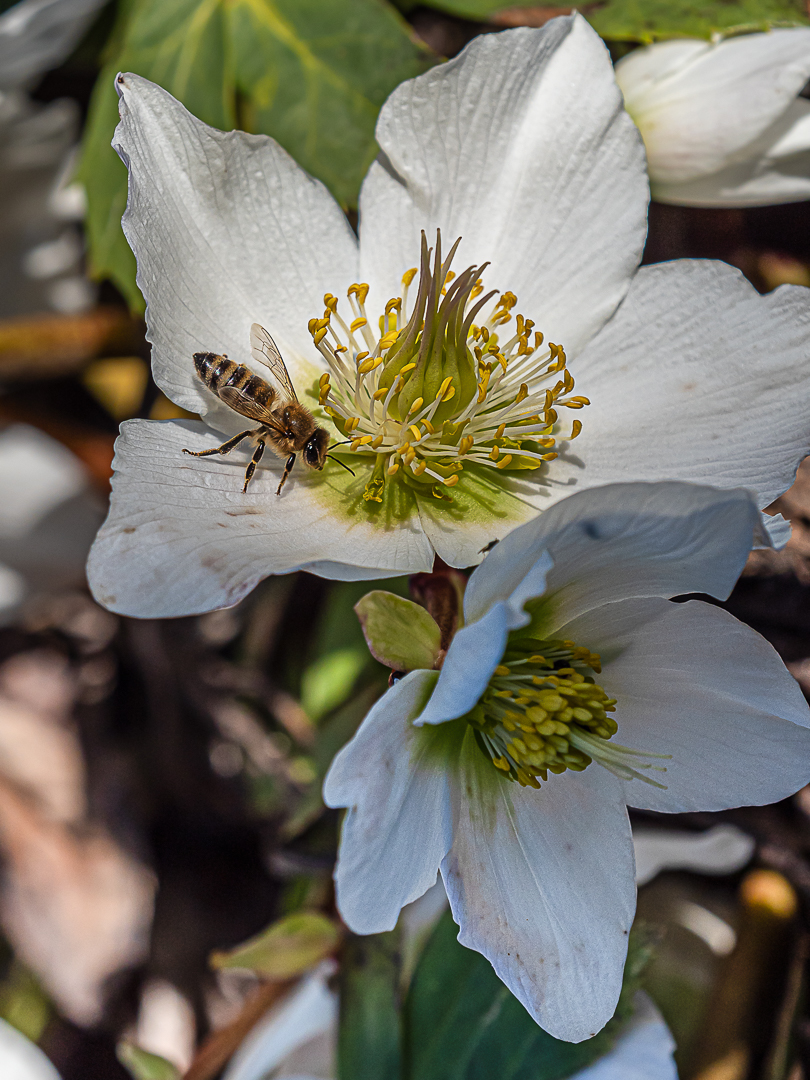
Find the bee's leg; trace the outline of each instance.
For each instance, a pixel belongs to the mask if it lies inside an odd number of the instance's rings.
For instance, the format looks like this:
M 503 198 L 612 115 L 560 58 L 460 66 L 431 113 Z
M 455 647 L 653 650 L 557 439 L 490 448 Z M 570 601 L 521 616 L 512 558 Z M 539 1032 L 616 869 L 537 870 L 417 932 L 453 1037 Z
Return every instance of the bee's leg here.
M 184 448 L 182 452 L 189 455 L 203 457 L 218 454 L 224 455 L 229 453 L 234 449 L 246 438 L 260 433 L 262 429 L 251 429 L 242 432 L 228 440 L 219 446 L 208 450 L 196 452 Z
M 296 455 L 293 452 L 289 457 L 286 463 L 284 471 L 276 493 L 278 495 L 279 495 L 295 463 L 296 459 Z
M 261 459 L 264 452 L 265 446 L 264 440 L 260 438 L 257 445 L 250 462 L 249 462 L 245 473 L 245 477 L 243 489 L 243 493 L 245 493 L 256 469 L 256 466 Z

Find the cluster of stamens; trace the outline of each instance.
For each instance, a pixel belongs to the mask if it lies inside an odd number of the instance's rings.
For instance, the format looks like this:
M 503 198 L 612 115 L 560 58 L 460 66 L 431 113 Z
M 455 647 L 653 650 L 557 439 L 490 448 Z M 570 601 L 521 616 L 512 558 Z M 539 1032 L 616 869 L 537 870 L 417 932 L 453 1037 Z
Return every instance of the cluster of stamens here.
M 622 779 L 638 778 L 658 787 L 665 787 L 641 773 L 639 769 L 667 770 L 643 758 L 663 758 L 667 755 L 647 754 L 610 742 L 619 727 L 610 714 L 617 705 L 586 671 L 601 672 L 600 657 L 571 641 L 518 640 L 509 646 L 484 695 L 466 719 L 474 729 L 478 744 L 497 769 L 520 785 L 538 788 L 551 774 L 583 770 L 594 760 Z
M 381 502 L 387 480 L 394 477 L 438 498 L 447 498 L 468 463 L 502 470 L 537 469 L 558 456 L 558 440 L 576 438 L 582 426 L 578 419 L 564 436 L 559 430 L 558 407 L 578 410 L 589 403 L 587 398 L 572 395 L 574 385 L 562 346 L 545 342 L 532 321 L 512 312 L 518 300 L 511 292 L 483 294 L 481 276 L 487 264 L 471 266 L 457 276 L 449 269 L 459 241 L 442 262 L 440 235 L 432 259 L 423 233 L 421 267 L 411 269 L 402 277 L 402 296 L 388 300 L 376 334 L 365 311 L 369 285 L 355 284 L 347 290 L 352 319 L 343 319 L 336 296 L 326 294 L 323 318 L 309 320 L 310 334 L 329 367 L 320 378 L 319 402 L 343 435 L 351 453 L 365 456 L 374 470 L 362 496 L 369 502 Z M 419 272 L 417 294 L 409 311 L 409 292 Z

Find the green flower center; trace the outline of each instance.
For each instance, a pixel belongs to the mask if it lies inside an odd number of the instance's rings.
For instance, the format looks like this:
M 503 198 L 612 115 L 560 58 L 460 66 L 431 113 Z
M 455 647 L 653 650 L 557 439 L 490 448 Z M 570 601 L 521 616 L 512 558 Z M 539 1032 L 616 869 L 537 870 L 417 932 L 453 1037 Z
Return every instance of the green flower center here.
M 344 320 L 336 297 L 327 293 L 323 318 L 310 320 L 309 330 L 329 369 L 320 377 L 319 401 L 349 445 L 353 465 L 366 463 L 372 472 L 362 495 L 368 503 L 382 502 L 388 482 L 404 483 L 418 494 L 453 501 L 449 491 L 461 481 L 466 464 L 508 471 L 541 469 L 558 455 L 558 441 L 576 438 L 582 423 L 574 419 L 571 431 L 562 435 L 558 418 L 559 406 L 577 410 L 590 403 L 587 398 L 572 395 L 574 384 L 562 345 L 548 344 L 525 316 L 511 314 L 518 300 L 511 292 L 483 294 L 482 274 L 487 265 L 471 266 L 456 276 L 450 267 L 460 239 L 442 262 L 440 233 L 433 254 L 422 235 L 421 267 L 409 270 L 402 278 L 402 296 L 389 299 L 376 334 L 370 325 L 365 306 L 369 285 L 356 283 L 347 290 L 352 317 Z M 415 300 L 409 309 L 409 295 L 418 271 L 419 277 Z
M 601 672 L 600 657 L 570 640 L 536 640 L 517 637 L 510 645 L 481 699 L 465 719 L 473 727 L 479 747 L 504 776 L 524 786 L 540 787 L 540 780 L 548 781 L 548 773 L 559 774 L 567 769 L 582 771 L 595 760 L 621 779 L 639 778 L 659 788 L 665 787 L 638 771 L 645 768 L 663 772 L 667 770 L 642 758 L 666 758 L 668 755 L 646 754 L 611 742 L 619 727 L 611 715 L 617 704 L 587 671 Z

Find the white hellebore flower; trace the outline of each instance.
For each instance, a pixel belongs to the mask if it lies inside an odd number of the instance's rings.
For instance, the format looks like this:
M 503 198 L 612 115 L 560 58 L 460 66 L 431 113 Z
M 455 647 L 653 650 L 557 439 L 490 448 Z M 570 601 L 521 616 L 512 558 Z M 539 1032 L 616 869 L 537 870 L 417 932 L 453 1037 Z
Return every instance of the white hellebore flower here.
M 735 805 L 769 803 L 792 794 L 810 779 L 810 709 L 770 644 L 721 609 L 697 600 L 675 604 L 667 598 L 697 592 L 725 598 L 735 583 L 758 525 L 756 508 L 747 493 L 667 482 L 608 486 L 574 494 L 499 542 L 469 580 L 464 601 L 464 626 L 453 639 L 440 670 L 414 670 L 388 690 L 333 762 L 323 790 L 328 806 L 347 807 L 336 872 L 338 906 L 347 925 L 360 934 L 393 928 L 401 908 L 426 891 L 441 871 L 461 943 L 482 953 L 538 1023 L 556 1037 L 578 1042 L 599 1031 L 616 1009 L 635 901 L 633 844 L 626 805 L 663 812 L 723 809 Z M 367 617 L 364 628 L 377 655 L 388 647 Z M 414 606 L 414 629 L 427 617 Z M 406 635 L 399 629 L 393 643 L 401 648 Z
M 235 603 L 267 575 L 303 568 L 330 578 L 371 578 L 431 569 L 435 553 L 452 566 L 472 566 L 483 547 L 571 491 L 620 479 L 679 479 L 753 488 L 763 508 L 788 487 L 810 441 L 806 400 L 810 378 L 810 291 L 788 286 L 761 298 L 736 270 L 718 262 L 684 261 L 638 269 L 645 236 L 648 187 L 641 137 L 623 107 L 605 47 L 580 15 L 476 39 L 458 58 L 398 87 L 381 110 L 376 133 L 382 152 L 363 183 L 359 242 L 333 198 L 269 138 L 207 128 L 160 88 L 135 75 L 118 76 L 121 116 L 114 143 L 130 171 L 129 203 L 122 225 L 138 259 L 156 380 L 169 397 L 204 420 L 126 423 L 118 443 L 112 508 L 89 560 L 89 576 L 96 597 L 111 609 L 138 616 L 177 616 Z M 277 497 L 284 461 L 268 450 L 246 493 L 242 490 L 248 451 L 194 458 L 258 424 L 233 410 L 253 408 L 240 387 L 250 371 L 267 380 L 269 349 L 253 322 L 266 328 L 280 349 L 294 386 L 355 476 L 310 446 Z M 230 407 L 196 374 L 194 353 L 228 399 Z M 274 438 L 288 448 L 292 421 L 282 415 Z M 238 372 L 211 356 L 227 354 Z
M 708 207 L 765 205 L 810 199 L 810 100 L 799 96 L 810 78 L 810 28 L 793 28 L 729 38 L 710 43 L 702 40 L 673 40 L 638 49 L 616 63 L 616 78 L 624 96 L 626 108 L 637 124 L 645 141 L 653 197 L 660 202 Z

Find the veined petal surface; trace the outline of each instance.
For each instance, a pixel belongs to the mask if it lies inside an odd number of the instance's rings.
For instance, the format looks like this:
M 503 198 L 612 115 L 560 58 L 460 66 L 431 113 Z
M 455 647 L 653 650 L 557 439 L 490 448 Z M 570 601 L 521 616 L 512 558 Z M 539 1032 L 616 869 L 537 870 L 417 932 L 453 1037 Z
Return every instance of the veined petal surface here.
M 331 766 L 324 785 L 324 798 L 328 806 L 349 808 L 342 827 L 340 855 L 336 871 L 337 901 L 343 919 L 355 933 L 375 933 L 393 929 L 402 907 L 424 894 L 436 881 L 439 865 L 451 845 L 451 825 L 448 762 L 433 752 L 432 733 L 413 725 L 436 681 L 436 672 L 416 671 L 396 683 L 373 707 L 353 739 L 338 753 Z
M 148 336 L 153 346 L 153 371 L 157 382 L 173 401 L 227 431 L 236 431 L 239 418 L 202 385 L 195 374 L 192 358 L 194 351 L 221 353 L 258 371 L 250 355 L 250 326 L 259 321 L 275 338 L 299 391 L 316 377 L 324 365 L 307 332 L 307 320 L 322 313 L 324 292 L 342 292 L 356 279 L 357 245 L 347 219 L 324 186 L 304 172 L 276 142 L 267 136 L 218 131 L 200 122 L 163 89 L 134 74 L 118 76 L 121 120 L 112 143 L 129 168 L 129 198 L 122 225 L 138 262 L 138 284 L 146 299 Z
M 484 285 L 517 293 L 521 311 L 573 356 L 615 310 L 639 261 L 645 237 L 648 190 L 643 149 L 638 133 L 625 113 L 605 46 L 580 15 L 551 20 L 542 31 L 525 28 L 477 37 L 459 57 L 396 89 L 382 108 L 376 134 L 384 155 L 370 169 L 361 194 L 361 273 L 376 292 L 369 300 L 381 308 L 390 296 L 399 295 L 401 274 L 417 263 L 421 229 L 433 244 L 437 227 L 448 244 L 463 237 L 457 260 L 465 265 L 490 261 Z
M 555 1037 L 575 1042 L 592 1037 L 611 1017 L 618 1001 L 629 930 L 635 910 L 634 857 L 630 827 L 619 781 L 604 770 L 591 768 L 580 774 L 566 772 L 538 791 L 505 782 L 482 756 L 469 731 L 464 744 L 453 789 L 453 845 L 441 867 L 454 918 L 460 926 L 459 942 L 486 955 L 499 977 L 545 1030 Z
M 653 598 L 620 602 L 598 608 L 566 625 L 563 630 L 601 654 L 603 667 L 599 682 L 618 703 L 614 716 L 620 727 L 615 741 L 642 751 L 672 755 L 664 774 L 651 774 L 667 788 L 662 791 L 638 780 L 622 782 L 628 805 L 665 812 L 717 810 L 739 805 L 762 805 L 787 797 L 810 780 L 810 710 L 800 690 L 769 642 L 726 612 L 700 601 L 675 603 Z
M 709 260 L 680 260 L 641 268 L 619 312 L 586 349 L 577 364 L 577 381 L 593 403 L 585 411 L 582 433 L 561 458 L 555 474 L 577 485 L 605 484 L 622 480 L 683 480 L 725 488 L 742 486 L 755 490 L 760 508 L 769 505 L 792 484 L 797 466 L 810 450 L 810 415 L 804 405 L 810 393 L 810 289 L 785 285 L 762 297 L 736 268 Z M 561 497 L 566 488 L 558 487 L 554 495 Z
M 749 552 L 759 516 L 750 496 L 743 490 L 725 492 L 703 486 L 679 483 L 639 484 L 608 485 L 580 492 L 558 503 L 502 540 L 471 575 L 465 595 L 465 619 L 472 622 L 513 594 L 543 551 L 549 554 L 554 564 L 548 568 L 544 593 L 549 597 L 548 628 L 550 633 L 588 609 L 633 596 L 670 596 L 698 591 L 725 598 L 733 588 Z
M 810 28 L 792 28 L 730 38 L 716 43 L 666 42 L 635 51 L 616 64 L 616 78 L 625 96 L 626 107 L 643 132 L 652 182 L 688 181 L 719 170 L 774 123 L 800 92 L 810 76 Z
M 95 595 L 109 609 L 138 617 L 165 617 L 191 614 L 235 604 L 266 576 L 306 567 L 331 578 L 383 577 L 431 568 L 433 553 L 417 520 L 399 521 L 390 529 L 365 519 L 335 515 L 333 485 L 341 483 L 344 473 L 325 471 L 303 481 L 294 469 L 280 497 L 275 494 L 283 465 L 268 449 L 246 495 L 241 491 L 246 455 L 236 450 L 227 457 L 196 458 L 183 455 L 181 449 L 202 450 L 217 444 L 218 434 L 201 423 L 190 421 L 131 421 L 124 424 L 117 445 L 111 511 L 91 551 L 87 575 Z

